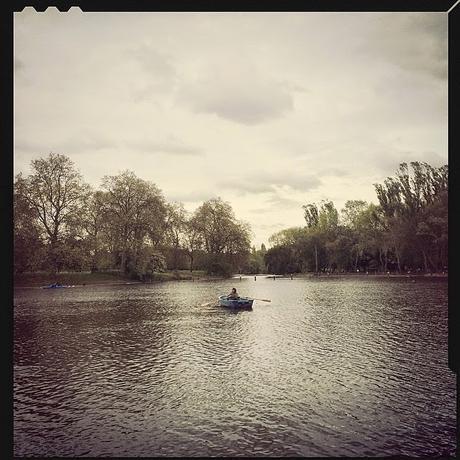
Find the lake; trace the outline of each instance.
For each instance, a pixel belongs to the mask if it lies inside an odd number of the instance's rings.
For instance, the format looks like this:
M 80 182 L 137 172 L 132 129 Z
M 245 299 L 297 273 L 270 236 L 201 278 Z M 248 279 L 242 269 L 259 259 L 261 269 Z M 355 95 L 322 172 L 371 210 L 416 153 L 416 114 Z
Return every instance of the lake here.
M 89 286 L 52 290 L 17 288 L 14 293 L 14 455 L 18 456 L 384 456 L 397 455 L 420 456 L 454 455 L 456 448 L 456 376 L 447 365 L 447 280 L 425 280 L 360 278 L 270 279 L 260 276 L 220 281 L 189 281 L 111 286 Z M 233 312 L 213 304 L 201 306 L 236 287 L 241 295 L 273 300 L 269 303 L 256 300 L 252 311 Z

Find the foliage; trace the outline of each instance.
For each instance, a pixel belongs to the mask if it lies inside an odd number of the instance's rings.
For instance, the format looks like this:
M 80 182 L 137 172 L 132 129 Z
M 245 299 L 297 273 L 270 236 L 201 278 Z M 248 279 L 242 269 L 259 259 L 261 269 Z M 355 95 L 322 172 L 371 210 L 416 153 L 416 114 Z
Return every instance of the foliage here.
M 15 194 L 21 196 L 20 200 L 27 202 L 30 215 L 41 238 L 47 241 L 45 256 L 52 271 L 59 270 L 62 265 L 61 255 L 65 252 L 64 242 L 78 227 L 84 199 L 89 192 L 88 186 L 83 183 L 81 175 L 76 169 L 72 161 L 67 157 L 60 154 L 50 153 L 47 157 L 34 160 L 31 163 L 32 174 L 25 178 L 20 174 L 16 177 L 15 186 Z
M 306 226 L 284 229 L 271 236 L 269 241 L 274 245 L 264 257 L 270 273 L 288 273 L 296 270 L 322 272 L 347 271 L 378 271 L 382 272 L 410 270 L 419 271 L 441 271 L 447 268 L 448 238 L 448 216 L 447 197 L 448 173 L 447 166 L 435 168 L 425 163 L 414 162 L 401 164 L 395 176 L 386 178 L 383 184 L 374 184 L 379 204 L 368 203 L 362 200 L 348 200 L 339 215 L 332 201 L 324 200 L 319 204 L 310 203 L 303 206 Z
M 127 256 L 126 272 L 131 278 L 140 280 L 141 281 L 152 281 L 155 272 L 162 272 L 166 271 L 166 261 L 163 254 L 151 247 L 145 247 L 135 252 L 129 252 Z
M 422 162 L 401 163 L 395 175 L 374 186 L 379 204 L 350 199 L 339 213 L 331 200 L 304 204 L 303 209 L 305 225 L 283 229 L 270 237 L 271 249 L 250 247 L 251 229 L 247 223 L 237 219 L 231 205 L 220 198 L 207 200 L 192 213 L 186 211 L 181 203 L 168 203 L 157 185 L 139 178 L 131 171 L 125 171 L 113 176 L 104 176 L 100 190 L 91 189 L 83 180 L 72 161 L 64 155 L 52 153 L 45 157 L 32 161 L 30 176 L 17 175 L 14 185 L 14 270 L 16 274 L 44 270 L 54 273 L 64 270 L 76 271 L 118 269 L 129 276 L 146 281 L 153 279 L 154 274 L 166 270 L 204 270 L 211 275 L 226 276 L 236 272 L 263 273 L 370 271 L 400 271 L 409 270 L 426 272 L 447 270 L 448 259 L 448 166 L 436 168 Z
M 103 177 L 100 190 L 94 190 L 82 181 L 81 176 L 70 159 L 63 155 L 51 153 L 47 157 L 32 161 L 32 174 L 25 178 L 21 173 L 16 177 L 14 188 L 14 263 L 15 273 L 44 269 L 55 273 L 64 270 L 90 270 L 94 272 L 110 269 L 119 269 L 125 274 L 145 281 L 153 278 L 154 274 L 168 269 L 206 269 L 209 273 L 226 276 L 244 266 L 249 258 L 251 232 L 248 224 L 237 220 L 230 205 L 219 198 L 205 202 L 191 215 L 180 202 L 167 203 L 160 189 L 154 184 L 139 178 L 132 171 L 126 170 L 116 175 Z

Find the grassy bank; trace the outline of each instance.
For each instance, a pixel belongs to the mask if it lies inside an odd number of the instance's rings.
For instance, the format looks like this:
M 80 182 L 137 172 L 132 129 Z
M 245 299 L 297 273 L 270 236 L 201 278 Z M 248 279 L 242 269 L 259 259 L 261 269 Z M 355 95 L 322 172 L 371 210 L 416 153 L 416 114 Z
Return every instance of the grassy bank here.
M 78 285 L 115 284 L 140 283 L 140 281 L 134 280 L 128 276 L 118 271 L 111 271 L 107 272 L 61 272 L 55 275 L 43 272 L 16 274 L 14 277 L 14 285 L 17 287 L 31 287 L 44 286 L 53 283 L 57 283 L 65 285 Z M 206 275 L 204 271 L 196 271 L 192 272 L 184 270 L 166 272 L 154 274 L 152 281 L 188 280 L 207 279 L 215 279 Z

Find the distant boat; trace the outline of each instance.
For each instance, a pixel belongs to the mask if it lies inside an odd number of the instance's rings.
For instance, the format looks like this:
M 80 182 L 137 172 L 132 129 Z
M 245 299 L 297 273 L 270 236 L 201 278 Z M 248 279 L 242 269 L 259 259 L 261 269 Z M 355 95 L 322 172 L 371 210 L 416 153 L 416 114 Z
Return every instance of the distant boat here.
M 42 289 L 49 289 L 66 288 L 70 288 L 75 286 L 68 285 L 64 285 L 56 283 L 54 283 L 46 286 L 42 286 Z
M 236 299 L 232 299 L 225 295 L 220 295 L 218 301 L 220 306 L 233 309 L 240 309 L 251 310 L 254 299 L 252 299 L 245 297 L 240 297 Z

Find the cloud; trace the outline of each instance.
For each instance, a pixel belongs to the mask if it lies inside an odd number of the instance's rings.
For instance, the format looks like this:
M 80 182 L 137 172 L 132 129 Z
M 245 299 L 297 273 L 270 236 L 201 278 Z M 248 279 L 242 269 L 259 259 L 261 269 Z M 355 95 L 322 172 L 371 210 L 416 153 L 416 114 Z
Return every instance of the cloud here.
M 162 141 L 159 141 L 147 139 L 132 140 L 125 143 L 130 147 L 138 151 L 146 153 L 154 154 L 158 153 L 163 154 L 184 155 L 189 156 L 198 156 L 204 153 L 202 149 L 192 146 L 186 144 L 174 136 L 171 136 Z
M 219 182 L 219 187 L 226 189 L 233 190 L 239 195 L 244 195 L 250 193 L 257 194 L 273 192 L 275 189 L 273 185 L 262 181 L 258 182 L 253 181 L 250 177 L 246 178 L 240 178 L 226 179 Z
M 272 209 L 276 209 L 281 208 L 285 209 L 290 208 L 300 208 L 302 204 L 302 202 L 298 200 L 290 198 L 285 197 L 278 194 L 273 194 L 267 201 L 271 206 Z
M 263 76 L 255 69 L 248 67 L 244 63 L 234 67 L 230 62 L 226 68 L 207 72 L 205 77 L 185 82 L 178 92 L 177 97 L 178 104 L 183 104 L 194 112 L 213 114 L 220 118 L 245 125 L 254 125 L 279 118 L 294 109 L 294 103 L 291 93 L 291 89 L 285 84 L 267 76 Z
M 400 163 L 404 162 L 408 163 L 413 162 L 425 162 L 434 167 L 438 167 L 447 163 L 443 157 L 437 153 L 432 151 L 424 151 L 420 152 L 408 151 L 389 151 L 384 154 L 376 155 L 374 159 L 374 167 L 380 172 L 388 176 L 393 176 L 397 172 Z
M 417 14 L 390 14 L 376 16 L 375 27 L 369 38 L 368 45 L 368 50 L 373 56 L 382 58 L 408 71 L 428 75 L 436 79 L 446 80 L 447 76 L 447 15 L 443 13 Z
M 27 153 L 33 152 L 45 155 L 50 152 L 53 152 L 65 154 L 75 154 L 79 153 L 103 150 L 113 148 L 117 146 L 113 140 L 93 133 L 83 132 L 64 139 L 51 139 L 46 142 L 42 140 L 30 141 L 22 139 L 15 141 L 15 151 Z
M 175 67 L 173 63 L 172 57 L 157 50 L 151 45 L 144 44 L 130 51 L 130 55 L 138 62 L 143 70 L 148 74 L 149 78 L 154 80 L 156 82 L 162 84 L 166 83 L 169 85 L 175 82 L 177 76 Z
M 261 173 L 249 174 L 245 176 L 239 176 L 223 180 L 219 182 L 219 186 L 226 189 L 234 189 L 240 195 L 251 193 L 275 193 L 280 189 L 284 189 L 289 192 L 290 191 L 306 192 L 315 189 L 321 185 L 321 180 L 315 175 L 307 175 L 296 173 L 282 173 Z
M 129 50 L 129 58 L 133 59 L 139 65 L 142 70 L 144 75 L 137 80 L 143 83 L 140 88 L 134 86 L 132 92 L 132 97 L 134 102 L 151 101 L 158 105 L 157 96 L 167 94 L 173 90 L 178 80 L 177 72 L 171 56 L 159 51 L 152 44 L 144 44 L 136 48 Z

